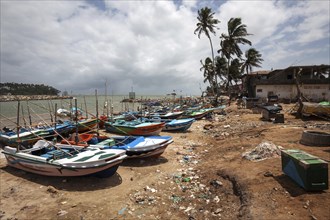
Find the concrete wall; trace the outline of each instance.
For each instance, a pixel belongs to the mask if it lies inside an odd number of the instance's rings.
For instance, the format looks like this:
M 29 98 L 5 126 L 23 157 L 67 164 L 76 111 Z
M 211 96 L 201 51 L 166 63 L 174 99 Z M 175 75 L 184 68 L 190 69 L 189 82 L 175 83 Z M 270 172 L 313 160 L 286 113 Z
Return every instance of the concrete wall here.
M 278 95 L 280 99 L 293 99 L 295 98 L 297 94 L 297 90 L 295 85 L 257 85 L 256 88 L 256 97 L 265 98 L 266 98 L 271 91 L 274 95 Z M 325 100 L 330 101 L 330 85 L 328 84 L 313 84 L 315 85 L 310 84 L 306 84 L 301 86 L 301 91 L 304 95 L 307 98 L 311 100 L 309 101 L 320 101 Z

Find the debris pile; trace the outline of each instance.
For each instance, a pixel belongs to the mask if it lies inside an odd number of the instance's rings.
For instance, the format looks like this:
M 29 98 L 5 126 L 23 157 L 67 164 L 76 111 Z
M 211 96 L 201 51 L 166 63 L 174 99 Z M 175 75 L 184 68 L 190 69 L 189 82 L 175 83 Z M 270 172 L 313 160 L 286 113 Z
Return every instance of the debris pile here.
M 261 142 L 256 148 L 251 151 L 248 151 L 242 154 L 242 157 L 248 160 L 255 161 L 259 161 L 264 160 L 268 158 L 277 157 L 281 155 L 281 151 L 282 147 L 281 146 L 277 146 L 271 142 Z

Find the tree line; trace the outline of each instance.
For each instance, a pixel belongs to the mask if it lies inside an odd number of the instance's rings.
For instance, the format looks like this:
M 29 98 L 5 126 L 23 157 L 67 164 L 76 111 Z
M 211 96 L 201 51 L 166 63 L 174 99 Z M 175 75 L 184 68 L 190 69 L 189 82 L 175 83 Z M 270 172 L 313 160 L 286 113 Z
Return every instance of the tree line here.
M 216 35 L 217 26 L 220 22 L 218 19 L 214 18 L 214 13 L 210 8 L 206 7 L 198 10 L 197 27 L 194 32 L 200 38 L 201 34 L 204 34 L 209 40 L 212 58 L 208 57 L 204 60 L 200 60 L 202 66 L 199 70 L 203 71 L 204 77 L 204 83 L 208 81 L 209 85 L 206 90 L 207 94 L 212 94 L 216 97 L 225 92 L 230 95 L 230 87 L 233 85 L 238 83 L 244 73 L 249 74 L 247 73 L 251 72 L 253 67 L 260 67 L 263 60 L 259 51 L 252 47 L 245 52 L 245 58 L 239 45 L 247 45 L 252 46 L 252 42 L 246 38 L 250 35 L 247 31 L 247 26 L 243 24 L 241 18 L 231 18 L 227 23 L 227 33 L 222 33 L 219 38 L 220 42 L 219 47 L 217 51 L 219 55 L 215 57 L 214 52 L 213 45 L 210 34 Z
M 7 94 L 16 95 L 57 95 L 61 92 L 60 91 L 50 86 L 42 84 L 32 84 L 20 83 L 16 83 L 10 82 L 12 83 L 0 83 L 0 95 L 9 95 Z

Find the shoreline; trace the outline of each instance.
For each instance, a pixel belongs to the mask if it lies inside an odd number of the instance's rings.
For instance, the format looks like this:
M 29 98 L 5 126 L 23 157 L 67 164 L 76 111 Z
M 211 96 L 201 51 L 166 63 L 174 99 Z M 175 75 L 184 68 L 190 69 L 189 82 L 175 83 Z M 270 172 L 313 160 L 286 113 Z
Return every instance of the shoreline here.
M 0 95 L 0 102 L 20 101 L 33 100 L 47 100 L 64 99 L 73 99 L 73 97 L 71 96 L 61 96 L 43 95 Z

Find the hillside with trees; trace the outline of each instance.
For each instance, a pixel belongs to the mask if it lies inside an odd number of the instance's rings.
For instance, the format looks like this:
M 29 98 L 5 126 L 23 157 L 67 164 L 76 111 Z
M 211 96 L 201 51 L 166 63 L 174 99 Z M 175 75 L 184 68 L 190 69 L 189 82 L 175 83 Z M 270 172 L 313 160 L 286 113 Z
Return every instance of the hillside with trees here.
M 10 82 L 12 83 L 0 83 L 0 95 L 9 95 L 7 94 L 16 95 L 44 95 L 57 96 L 60 92 L 60 91 L 50 86 L 42 84 L 30 84 L 20 83 L 16 83 Z

